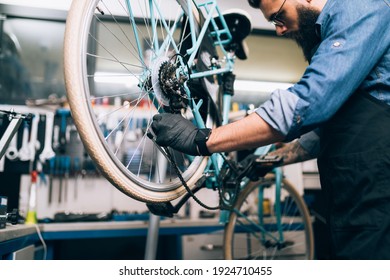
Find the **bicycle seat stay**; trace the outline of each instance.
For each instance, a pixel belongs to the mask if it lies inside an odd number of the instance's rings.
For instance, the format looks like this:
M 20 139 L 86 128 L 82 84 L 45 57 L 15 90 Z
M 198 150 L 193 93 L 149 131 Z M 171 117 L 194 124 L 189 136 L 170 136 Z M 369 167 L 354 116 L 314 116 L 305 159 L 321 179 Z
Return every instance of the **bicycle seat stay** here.
M 246 43 L 245 38 L 251 33 L 252 29 L 251 20 L 249 15 L 245 11 L 241 10 L 230 10 L 232 11 L 227 11 L 223 13 L 223 17 L 229 30 L 232 37 L 230 43 L 226 46 L 227 50 L 232 51 L 236 54 L 237 58 L 243 60 L 247 59 L 249 51 Z M 215 17 L 214 20 L 219 29 L 222 27 L 221 18 L 219 17 Z M 214 31 L 210 33 L 215 35 Z

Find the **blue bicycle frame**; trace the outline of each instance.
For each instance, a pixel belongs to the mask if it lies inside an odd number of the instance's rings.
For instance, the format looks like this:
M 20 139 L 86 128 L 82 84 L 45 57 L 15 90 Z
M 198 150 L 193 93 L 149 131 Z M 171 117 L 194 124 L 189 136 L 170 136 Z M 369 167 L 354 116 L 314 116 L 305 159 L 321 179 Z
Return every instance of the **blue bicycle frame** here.
M 186 63 L 179 57 L 180 66 L 177 71 L 176 76 L 185 75 L 188 80 L 202 78 L 209 76 L 219 75 L 233 71 L 235 58 L 234 54 L 226 51 L 225 46 L 232 42 L 232 36 L 225 20 L 217 5 L 217 0 L 209 0 L 202 3 L 195 3 L 197 7 L 205 16 L 205 20 L 201 30 L 197 30 L 192 12 L 188 12 L 188 19 L 192 43 L 192 47 L 186 50 L 189 59 Z M 206 34 L 212 36 L 214 46 L 220 49 L 224 57 L 224 67 L 215 67 L 202 72 L 193 72 L 189 73 L 187 65 L 193 65 L 198 51 Z M 156 20 L 155 16 L 163 17 L 158 5 L 154 5 L 156 0 L 149 0 L 151 23 L 154 41 L 153 42 L 155 51 L 154 58 L 158 57 L 162 54 L 170 43 L 177 54 L 180 48 L 174 42 L 173 35 L 180 20 L 184 15 L 184 11 L 176 18 L 171 29 L 165 21 L 161 21 L 168 35 L 166 39 L 160 45 L 157 39 L 156 32 Z M 206 173 L 215 175 L 207 177 L 206 185 L 215 186 L 220 187 L 217 180 L 224 161 L 221 154 L 216 153 L 211 156 L 205 171 Z M 280 201 L 281 183 L 283 175 L 280 168 L 276 168 L 275 173 L 276 179 L 275 183 L 276 187 L 275 200 L 275 214 L 277 218 L 276 225 L 279 231 L 280 240 L 283 241 L 283 237 L 281 224 Z M 204 128 L 205 124 L 199 111 L 203 101 L 201 100 L 197 102 L 191 97 L 191 92 L 185 82 L 184 87 L 190 101 L 190 105 L 197 127 Z M 222 125 L 228 124 L 232 95 L 225 92 L 222 95 Z M 141 61 L 143 61 L 141 44 L 134 20 L 133 12 L 130 4 L 130 0 L 127 0 L 127 5 L 131 19 L 137 46 Z M 267 146 L 258 148 L 254 153 L 258 155 L 266 154 L 272 147 L 272 144 Z M 220 215 L 220 222 L 224 223 L 228 221 L 229 211 L 223 210 Z M 265 238 L 262 221 L 256 226 L 263 234 L 263 239 Z M 262 205 L 259 205 L 259 221 L 263 220 Z M 187 10 L 191 11 L 192 0 L 187 0 Z M 263 189 L 259 193 L 259 203 L 263 202 Z M 248 184 L 250 180 L 244 180 L 240 183 L 242 188 Z M 217 15 L 221 26 L 218 26 L 213 15 Z M 143 76 L 148 77 L 151 73 L 144 73 Z

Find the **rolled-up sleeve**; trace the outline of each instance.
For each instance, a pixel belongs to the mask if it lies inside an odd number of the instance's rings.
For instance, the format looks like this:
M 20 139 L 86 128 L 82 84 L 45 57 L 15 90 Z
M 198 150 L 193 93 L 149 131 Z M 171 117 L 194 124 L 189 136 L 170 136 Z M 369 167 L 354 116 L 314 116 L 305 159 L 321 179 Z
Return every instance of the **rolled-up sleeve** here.
M 289 131 L 293 124 L 292 124 L 294 117 L 295 108 L 296 108 L 299 97 L 288 90 L 284 90 L 278 89 L 272 93 L 271 98 L 265 103 L 256 110 L 256 113 L 266 121 L 270 126 L 279 131 L 284 135 L 287 135 Z
M 317 22 L 321 35 L 322 41 L 314 55 L 301 80 L 292 87 L 286 90 L 277 90 L 272 93 L 271 98 L 259 107 L 255 112 L 273 128 L 285 135 L 285 141 L 290 141 L 319 126 L 333 116 L 346 100 L 359 88 L 389 47 L 389 32 L 390 28 L 389 19 L 384 22 L 384 18 L 390 19 L 389 7 L 381 5 L 381 1 L 374 1 L 369 6 L 367 1 L 328 1 L 329 5 L 326 5 Z

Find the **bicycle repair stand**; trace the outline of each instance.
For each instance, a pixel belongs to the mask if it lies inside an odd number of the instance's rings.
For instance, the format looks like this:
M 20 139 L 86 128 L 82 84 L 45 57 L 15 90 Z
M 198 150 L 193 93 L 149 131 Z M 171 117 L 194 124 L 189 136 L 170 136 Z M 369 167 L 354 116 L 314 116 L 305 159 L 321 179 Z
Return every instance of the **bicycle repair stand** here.
M 24 120 L 31 122 L 32 116 L 31 114 L 26 115 L 15 113 L 12 108 L 11 111 L 6 111 L 0 110 L 0 114 L 5 115 L 8 119 L 10 123 L 8 125 L 4 133 L 1 137 L 0 142 L 0 168 L 4 168 L 4 161 L 3 157 L 4 157 L 9 144 L 15 135 L 19 128 L 21 124 Z M 18 213 L 18 209 L 13 209 L 12 213 L 7 213 L 7 209 L 8 199 L 7 197 L 0 196 L 0 229 L 5 228 L 7 221 L 14 225 L 18 223 L 18 219 L 19 215 Z
M 156 260 L 157 250 L 158 246 L 158 242 L 160 223 L 160 216 L 150 212 L 149 217 L 149 223 L 146 242 L 145 255 L 145 260 Z M 163 174 L 164 169 L 168 163 L 168 161 L 166 157 L 161 153 L 159 153 L 157 157 L 157 161 L 161 164 L 156 165 L 159 166 L 155 171 L 158 174 Z
M 21 124 L 23 120 L 31 121 L 32 117 L 32 115 L 31 114 L 25 115 L 19 113 L 15 113 L 12 108 L 11 111 L 0 111 L 0 113 L 7 115 L 8 119 L 10 122 L 0 140 L 0 160 L 1 160 L 5 153 L 10 142 L 14 136 Z
M 148 228 L 146 244 L 145 255 L 145 260 L 156 260 L 157 251 L 160 222 L 160 216 L 155 215 L 151 213 L 150 212 L 149 219 L 149 224 Z

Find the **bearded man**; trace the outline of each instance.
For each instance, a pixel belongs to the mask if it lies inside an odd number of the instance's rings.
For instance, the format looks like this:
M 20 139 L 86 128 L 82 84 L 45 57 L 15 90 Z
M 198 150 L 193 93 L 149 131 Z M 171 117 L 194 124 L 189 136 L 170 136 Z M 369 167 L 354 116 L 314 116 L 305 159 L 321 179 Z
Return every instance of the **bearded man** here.
M 275 25 L 277 35 L 290 37 L 297 42 L 309 64 L 301 79 L 288 90 L 275 90 L 269 99 L 252 114 L 241 120 L 210 130 L 198 129 L 178 114 L 157 114 L 152 124 L 158 144 L 171 147 L 186 153 L 207 155 L 218 152 L 234 151 L 262 146 L 277 142 L 291 142 L 286 147 L 296 149 L 284 163 L 317 157 L 322 189 L 327 201 L 327 224 L 329 228 L 330 259 L 390 259 L 390 72 L 390 0 L 248 0 L 251 6 L 260 10 L 266 19 Z

